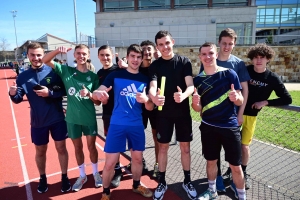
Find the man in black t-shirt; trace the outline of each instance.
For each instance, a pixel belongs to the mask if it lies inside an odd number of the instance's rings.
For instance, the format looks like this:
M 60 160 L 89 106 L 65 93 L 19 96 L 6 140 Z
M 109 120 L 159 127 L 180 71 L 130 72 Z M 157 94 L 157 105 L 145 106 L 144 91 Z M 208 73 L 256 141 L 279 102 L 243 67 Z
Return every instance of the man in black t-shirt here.
M 169 146 L 173 133 L 174 125 L 176 130 L 176 139 L 180 142 L 181 156 L 181 160 L 185 178 L 182 186 L 187 193 L 189 198 L 193 199 L 198 195 L 190 179 L 190 165 L 191 161 L 190 150 L 190 143 L 192 140 L 192 122 L 190 114 L 189 97 L 193 92 L 194 88 L 192 76 L 192 66 L 190 60 L 186 57 L 174 54 L 173 50 L 173 46 L 175 42 L 171 35 L 168 31 L 160 31 L 156 34 L 155 39 L 156 45 L 162 56 L 151 64 L 149 71 L 151 80 L 149 93 L 152 100 L 157 106 L 162 106 L 162 110 L 157 112 L 157 120 L 156 127 L 159 146 L 158 163 L 159 161 L 159 183 L 155 191 L 153 198 L 155 200 L 161 200 L 166 192 L 167 188 L 165 177 L 167 162 L 167 157 Z M 166 77 L 165 88 L 164 94 L 160 94 L 161 80 L 163 76 Z

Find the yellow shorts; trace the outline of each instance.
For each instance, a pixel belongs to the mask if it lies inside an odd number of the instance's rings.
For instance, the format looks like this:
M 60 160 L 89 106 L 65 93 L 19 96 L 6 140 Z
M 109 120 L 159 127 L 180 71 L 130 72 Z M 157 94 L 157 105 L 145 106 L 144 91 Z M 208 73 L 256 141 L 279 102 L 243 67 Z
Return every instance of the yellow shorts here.
M 245 145 L 250 145 L 252 141 L 256 125 L 257 116 L 251 116 L 243 115 L 243 119 L 244 121 L 242 127 L 242 141 L 241 143 Z

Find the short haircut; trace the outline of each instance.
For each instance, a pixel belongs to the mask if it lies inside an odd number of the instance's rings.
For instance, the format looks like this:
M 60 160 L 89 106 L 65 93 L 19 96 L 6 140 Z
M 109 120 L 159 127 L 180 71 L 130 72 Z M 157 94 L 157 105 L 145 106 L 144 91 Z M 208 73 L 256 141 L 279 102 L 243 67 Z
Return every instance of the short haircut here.
M 141 46 L 140 46 L 137 44 L 131 44 L 127 49 L 127 55 L 128 57 L 131 51 L 132 53 L 132 51 L 136 53 L 140 53 L 143 57 L 143 52 Z
M 142 47 L 143 46 L 147 46 L 145 45 L 149 46 L 148 45 L 154 46 L 153 47 L 155 50 L 156 46 L 153 42 L 149 40 L 144 40 L 146 41 L 142 41 L 140 45 Z
M 41 44 L 37 42 L 34 42 L 30 43 L 27 47 L 27 52 L 28 54 L 29 49 L 36 49 L 40 48 L 43 49 L 44 52 L 44 50 Z
M 101 45 L 103 46 L 99 47 L 98 52 L 98 56 L 99 54 L 99 52 L 104 49 L 109 49 L 113 55 L 113 51 L 111 47 L 107 45 Z
M 229 37 L 235 40 L 234 41 L 235 43 L 237 39 L 237 35 L 234 30 L 230 28 L 227 28 L 222 31 L 221 32 L 219 36 L 219 42 L 221 41 L 222 37 Z
M 170 32 L 166 30 L 160 30 L 155 36 L 155 42 L 157 45 L 157 39 L 160 39 L 164 37 L 169 36 L 171 39 L 172 37 L 172 36 Z
M 75 46 L 74 52 L 77 50 L 75 49 L 80 49 L 87 48 L 88 50 L 89 55 L 90 54 L 90 50 L 88 46 L 84 44 L 79 44 Z
M 201 45 L 199 49 L 199 53 L 200 53 L 202 48 L 205 47 L 211 47 L 215 49 L 216 52 L 217 50 L 217 46 L 213 43 L 209 42 L 205 42 L 205 43 Z
M 248 51 L 247 57 L 251 60 L 256 57 L 259 56 L 265 57 L 270 60 L 271 59 L 275 56 L 275 51 L 269 46 L 264 43 L 259 43 L 254 46 L 250 47 Z

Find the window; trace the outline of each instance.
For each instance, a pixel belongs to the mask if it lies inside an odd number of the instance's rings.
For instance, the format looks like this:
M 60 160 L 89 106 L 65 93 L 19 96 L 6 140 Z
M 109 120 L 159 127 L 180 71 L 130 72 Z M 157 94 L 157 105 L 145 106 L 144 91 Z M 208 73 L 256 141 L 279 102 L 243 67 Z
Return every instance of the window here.
M 118 11 L 123 10 L 121 11 L 128 10 L 134 10 L 134 0 L 104 0 L 104 11 Z
M 142 9 L 140 10 L 147 9 L 169 9 L 170 7 L 170 0 L 139 0 L 139 2 L 138 9 Z
M 204 7 L 208 7 L 208 0 L 175 0 L 175 8 L 189 8 Z
M 248 4 L 248 0 L 212 0 L 212 6 L 214 7 L 229 6 L 247 6 Z
M 217 24 L 216 39 L 216 43 L 218 43 L 218 38 L 222 30 L 226 29 L 227 28 L 232 28 L 236 33 L 238 37 L 237 38 L 236 44 L 252 44 L 252 35 L 253 25 L 254 24 L 245 22 L 246 23 L 231 23 Z

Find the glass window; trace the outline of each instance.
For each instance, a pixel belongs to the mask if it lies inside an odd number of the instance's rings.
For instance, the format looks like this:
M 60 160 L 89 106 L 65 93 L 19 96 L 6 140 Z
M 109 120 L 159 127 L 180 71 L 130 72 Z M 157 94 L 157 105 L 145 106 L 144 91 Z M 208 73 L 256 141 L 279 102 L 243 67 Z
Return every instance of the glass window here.
M 193 7 L 208 7 L 208 0 L 175 0 L 175 8 Z
M 212 0 L 212 5 L 213 7 L 228 6 L 247 6 L 248 4 L 248 0 Z
M 216 39 L 216 43 L 218 43 L 218 37 L 222 30 L 226 29 L 227 28 L 232 28 L 236 33 L 238 37 L 236 43 L 239 44 L 252 44 L 252 35 L 253 25 L 254 24 L 245 22 L 246 23 L 231 23 L 217 24 Z
M 134 0 L 104 0 L 104 11 L 112 11 L 129 10 L 134 10 Z
M 139 6 L 138 4 L 139 9 L 161 9 L 170 8 L 170 0 L 139 0 Z

